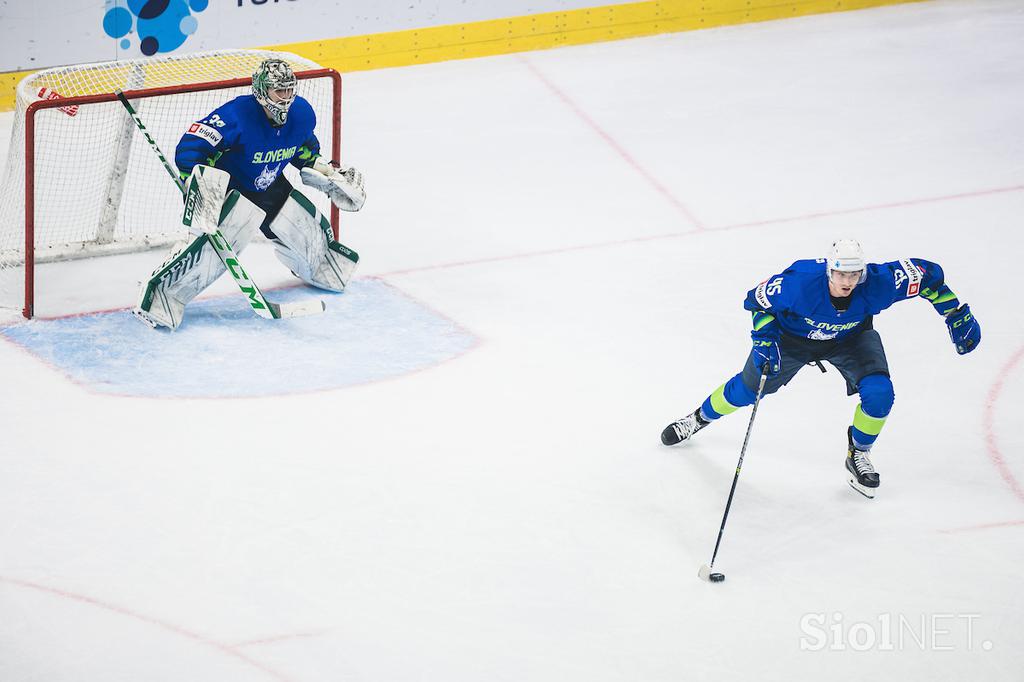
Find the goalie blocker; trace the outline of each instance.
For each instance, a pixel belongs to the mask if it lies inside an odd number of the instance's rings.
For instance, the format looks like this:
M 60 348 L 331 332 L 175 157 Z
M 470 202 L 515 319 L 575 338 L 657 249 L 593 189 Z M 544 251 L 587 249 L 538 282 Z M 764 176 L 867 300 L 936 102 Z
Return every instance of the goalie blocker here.
M 182 323 L 185 306 L 227 270 L 210 241 L 210 234 L 217 226 L 237 254 L 249 244 L 256 229 L 264 220 L 265 212 L 235 190 L 223 195 L 223 171 L 204 166 L 196 166 L 190 176 L 183 220 L 195 237 L 172 248 L 170 255 L 142 286 L 139 302 L 132 313 L 151 326 L 175 329 Z M 269 227 L 276 237 L 273 241 L 276 255 L 296 277 L 316 287 L 339 292 L 345 288 L 358 262 L 358 254 L 334 240 L 329 222 L 303 194 L 293 189 Z

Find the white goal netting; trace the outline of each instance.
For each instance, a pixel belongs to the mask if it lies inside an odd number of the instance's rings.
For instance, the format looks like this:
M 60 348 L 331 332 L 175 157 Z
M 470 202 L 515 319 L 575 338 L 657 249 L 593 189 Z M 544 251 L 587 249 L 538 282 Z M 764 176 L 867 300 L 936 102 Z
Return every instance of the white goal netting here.
M 131 91 L 159 89 L 160 95 L 132 101 L 151 135 L 172 164 L 176 145 L 190 124 L 232 98 L 251 91 L 248 84 L 228 87 L 228 80 L 249 79 L 262 60 L 275 55 L 288 61 L 300 78 L 298 93 L 311 102 L 317 116 L 316 134 L 326 156 L 332 154 L 335 82 L 331 77 L 303 78 L 304 72 L 320 69 L 318 64 L 289 53 L 237 50 L 63 67 L 42 71 L 23 80 L 17 88 L 17 103 L 9 153 L 0 188 L 0 307 L 32 309 L 25 283 L 26 264 L 135 251 L 174 242 L 185 235 L 180 219 L 182 201 L 179 190 L 119 102 L 77 103 L 34 111 L 34 150 L 26 152 L 26 119 L 29 105 L 36 101 L 110 95 L 117 89 Z M 35 247 L 26 252 L 26 204 L 35 205 L 30 212 Z M 26 173 L 34 179 L 33 202 L 28 202 Z M 318 196 L 318 207 L 327 214 L 330 203 Z M 193 92 L 183 91 L 198 83 L 213 83 Z M 289 170 L 293 184 L 299 184 L 296 172 Z

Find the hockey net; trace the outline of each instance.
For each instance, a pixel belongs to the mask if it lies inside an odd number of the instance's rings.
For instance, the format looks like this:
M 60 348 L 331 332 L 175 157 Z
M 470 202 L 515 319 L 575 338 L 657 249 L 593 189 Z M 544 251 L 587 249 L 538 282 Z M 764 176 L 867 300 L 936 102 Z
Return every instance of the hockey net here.
M 143 250 L 169 244 L 186 236 L 180 220 L 182 203 L 180 191 L 114 94 L 117 89 L 125 91 L 154 139 L 171 164 L 177 143 L 190 124 L 232 98 L 251 91 L 251 75 L 265 58 L 278 57 L 288 61 L 299 79 L 298 93 L 310 102 L 317 116 L 316 132 L 324 155 L 340 156 L 340 75 L 294 54 L 253 50 L 235 50 L 54 68 L 26 77 L 18 86 L 15 116 L 6 166 L 0 189 L 0 308 L 21 308 L 25 317 L 33 317 L 35 264 Z M 330 216 L 337 231 L 337 212 L 326 198 L 315 192 L 318 209 Z M 300 185 L 296 171 L 289 166 L 285 169 L 293 184 Z

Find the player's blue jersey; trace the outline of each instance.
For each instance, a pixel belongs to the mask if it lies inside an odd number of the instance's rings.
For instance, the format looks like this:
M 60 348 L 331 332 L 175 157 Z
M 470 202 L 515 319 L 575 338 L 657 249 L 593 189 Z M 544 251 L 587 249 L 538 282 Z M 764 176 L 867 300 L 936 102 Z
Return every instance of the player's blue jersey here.
M 285 125 L 274 127 L 253 94 L 238 97 L 226 103 L 190 126 L 176 147 L 175 162 L 180 172 L 187 176 L 196 164 L 211 165 L 228 172 L 232 178 L 228 188 L 256 192 L 266 191 L 288 163 L 301 167 L 307 165 L 319 154 L 320 146 L 314 132 L 316 117 L 311 105 L 303 98 L 297 95 L 289 110 Z
M 755 328 L 761 329 L 773 317 L 783 332 L 799 337 L 817 340 L 838 340 L 862 330 L 869 319 L 899 301 L 921 296 L 930 301 L 938 312 L 944 315 L 958 307 L 959 303 L 955 295 L 945 284 L 942 268 L 937 264 L 914 257 L 885 263 L 867 265 L 865 280 L 855 287 L 849 299 L 849 307 L 844 311 L 836 310 L 830 297 L 825 260 L 799 260 L 779 274 L 769 278 L 747 293 L 743 307 L 755 313 Z

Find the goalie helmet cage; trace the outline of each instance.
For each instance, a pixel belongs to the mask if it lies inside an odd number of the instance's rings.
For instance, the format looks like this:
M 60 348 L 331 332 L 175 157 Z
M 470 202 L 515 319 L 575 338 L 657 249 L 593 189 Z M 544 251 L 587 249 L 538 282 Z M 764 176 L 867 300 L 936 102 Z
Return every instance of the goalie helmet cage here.
M 340 161 L 341 114 L 341 74 L 293 54 L 258 50 L 231 50 L 47 69 L 26 78 L 18 86 L 16 111 L 4 181 L 0 188 L 0 307 L 12 308 L 23 302 L 22 316 L 32 318 L 35 311 L 35 265 L 39 263 L 139 251 L 172 243 L 186 237 L 180 221 L 181 195 L 114 93 L 119 88 L 137 108 L 149 132 L 170 161 L 177 143 L 188 127 L 234 97 L 251 92 L 251 75 L 263 59 L 276 56 L 290 62 L 300 82 L 299 94 L 309 101 L 317 115 L 316 133 L 324 153 Z M 315 204 L 324 214 L 330 206 L 330 220 L 337 239 L 339 210 L 324 197 L 315 196 Z M 301 184 L 295 169 L 283 164 L 294 185 Z

